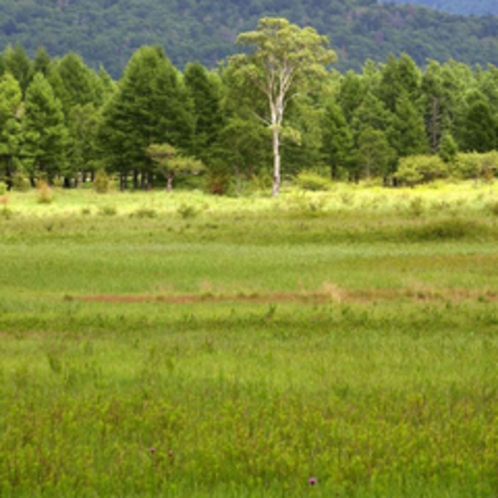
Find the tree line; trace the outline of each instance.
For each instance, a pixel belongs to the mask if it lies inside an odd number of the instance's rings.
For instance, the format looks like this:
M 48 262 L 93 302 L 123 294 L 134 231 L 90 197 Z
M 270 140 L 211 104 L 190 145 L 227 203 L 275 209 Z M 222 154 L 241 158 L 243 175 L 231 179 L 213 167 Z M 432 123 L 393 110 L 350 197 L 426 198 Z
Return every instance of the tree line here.
M 0 176 L 10 188 L 20 188 L 41 179 L 71 187 L 84 183 L 100 171 L 118 177 L 120 188 L 151 188 L 161 185 L 172 188 L 173 179 L 190 173 L 197 179 L 202 175 L 206 188 L 215 194 L 241 188 L 249 179 L 270 177 L 275 127 L 269 116 L 268 97 L 248 78 L 249 60 L 245 60 L 245 71 L 241 71 L 240 57 L 231 58 L 214 71 L 197 62 L 188 63 L 182 71 L 175 67 L 160 46 L 143 46 L 131 57 L 120 81 L 114 81 L 102 67 L 98 72 L 87 66 L 79 55 L 72 53 L 54 59 L 41 47 L 32 60 L 20 44 L 8 46 L 0 59 Z M 408 54 L 398 57 L 391 55 L 383 64 L 367 60 L 361 71 L 339 72 L 329 65 L 317 85 L 306 85 L 306 91 L 296 93 L 286 105 L 285 118 L 278 124 L 283 177 L 288 178 L 309 170 L 336 179 L 355 181 L 368 177 L 379 177 L 389 184 L 400 180 L 412 184 L 448 174 L 459 155 L 469 157 L 458 166 L 462 175 L 492 174 L 495 167 L 476 162 L 475 155 L 489 153 L 498 147 L 498 67 L 472 67 L 452 60 L 442 63 L 431 60 L 421 69 Z

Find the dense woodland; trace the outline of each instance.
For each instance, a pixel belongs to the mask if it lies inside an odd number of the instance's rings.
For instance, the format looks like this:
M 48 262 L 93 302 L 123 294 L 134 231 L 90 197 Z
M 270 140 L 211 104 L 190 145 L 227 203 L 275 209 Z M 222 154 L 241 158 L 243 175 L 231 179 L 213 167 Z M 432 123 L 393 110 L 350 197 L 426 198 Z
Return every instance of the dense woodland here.
M 31 60 L 21 45 L 5 49 L 0 59 L 0 173 L 9 187 L 26 188 L 40 178 L 70 186 L 78 185 L 102 171 L 120 178 L 122 188 L 148 188 L 168 182 L 171 189 L 173 178 L 199 182 L 200 177 L 211 192 L 222 193 L 241 187 L 247 180 L 269 176 L 271 161 L 271 131 L 255 117 L 255 110 L 264 114 L 267 104 L 263 95 L 253 91 L 236 79 L 231 63 L 211 72 L 198 62 L 188 64 L 183 72 L 177 69 L 158 46 L 142 46 L 130 60 L 121 80 L 117 83 L 102 69 L 97 72 L 87 66 L 77 54 L 70 53 L 59 59 L 51 59 L 43 48 Z M 407 54 L 400 57 L 390 56 L 381 65 L 368 60 L 360 72 L 349 71 L 344 74 L 331 68 L 320 89 L 292 101 L 284 122 L 283 173 L 286 178 L 311 171 L 344 180 L 378 177 L 389 183 L 400 181 L 413 184 L 451 175 L 469 178 L 494 174 L 495 162 L 488 153 L 498 147 L 498 67 L 473 68 L 452 60 L 443 64 L 431 60 L 423 70 Z
M 405 4 L 422 5 L 434 9 L 438 9 L 449 12 L 462 15 L 484 15 L 489 14 L 494 15 L 498 15 L 498 3 L 494 0 L 422 0 L 379 0 L 383 3 L 400 4 Z
M 409 5 L 380 4 L 375 0 L 121 0 L 1 0 L 0 5 L 0 47 L 20 42 L 32 57 L 39 46 L 44 46 L 51 55 L 60 57 L 71 51 L 79 53 L 88 65 L 96 69 L 102 64 L 115 79 L 121 77 L 123 69 L 134 52 L 143 45 L 161 44 L 176 67 L 183 69 L 188 62 L 197 60 L 211 69 L 221 60 L 239 50 L 233 43 L 238 33 L 253 29 L 261 16 L 284 17 L 302 26 L 311 25 L 319 32 L 326 35 L 339 55 L 337 66 L 340 70 L 354 69 L 359 71 L 367 58 L 381 62 L 391 53 L 398 56 L 406 52 L 421 66 L 429 58 L 445 61 L 451 58 L 469 64 L 498 64 L 498 21 L 492 16 L 479 18 L 458 16 Z M 463 8 L 478 2 L 451 1 Z

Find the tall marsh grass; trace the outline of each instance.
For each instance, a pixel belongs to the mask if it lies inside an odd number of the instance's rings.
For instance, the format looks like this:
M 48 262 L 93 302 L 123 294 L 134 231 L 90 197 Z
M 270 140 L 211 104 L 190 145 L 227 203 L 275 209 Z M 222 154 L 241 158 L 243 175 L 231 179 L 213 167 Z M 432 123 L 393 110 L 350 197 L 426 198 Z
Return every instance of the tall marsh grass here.
M 494 187 L 394 191 L 333 186 L 329 192 L 284 195 L 277 201 L 265 198 L 213 199 L 201 194 L 58 192 L 56 203 L 39 207 L 28 194 L 9 193 L 9 207 L 16 215 L 0 218 L 0 356 L 0 496 L 12 498 L 49 496 L 198 497 L 495 497 L 498 493 L 498 269 L 496 218 L 489 209 Z M 106 206 L 116 206 L 114 216 L 98 216 Z M 196 216 L 182 216 L 181 206 L 193 206 Z M 320 205 L 319 215 L 309 215 L 312 202 Z

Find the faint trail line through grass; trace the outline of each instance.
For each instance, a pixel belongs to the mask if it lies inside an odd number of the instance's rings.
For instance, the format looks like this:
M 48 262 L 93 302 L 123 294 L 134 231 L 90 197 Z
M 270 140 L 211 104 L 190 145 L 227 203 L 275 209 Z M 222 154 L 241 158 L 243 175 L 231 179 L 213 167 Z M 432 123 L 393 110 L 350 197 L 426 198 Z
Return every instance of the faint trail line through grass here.
M 483 291 L 474 291 L 462 288 L 446 289 L 420 288 L 346 290 L 337 287 L 320 291 L 284 292 L 220 294 L 192 294 L 170 295 L 99 295 L 65 296 L 65 299 L 86 302 L 135 303 L 192 304 L 198 303 L 221 302 L 237 302 L 261 304 L 280 302 L 281 303 L 365 303 L 379 301 L 387 301 L 406 300 L 430 302 L 435 301 L 450 302 L 459 302 L 469 300 L 483 300 L 491 302 L 498 302 L 498 291 L 491 290 Z

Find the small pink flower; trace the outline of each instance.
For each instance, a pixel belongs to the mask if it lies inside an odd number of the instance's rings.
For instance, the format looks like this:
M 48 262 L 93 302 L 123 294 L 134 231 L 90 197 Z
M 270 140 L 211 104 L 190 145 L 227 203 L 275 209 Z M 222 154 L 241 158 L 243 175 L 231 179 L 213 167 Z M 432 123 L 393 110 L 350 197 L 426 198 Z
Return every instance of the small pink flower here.
M 309 484 L 312 486 L 315 486 L 313 485 L 317 484 L 317 479 L 315 477 L 311 477 L 309 480 Z
M 150 449 L 151 454 L 154 454 L 156 451 L 156 449 L 153 445 Z

